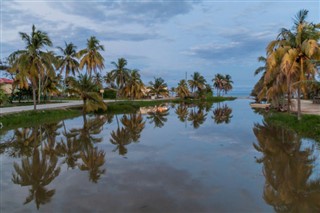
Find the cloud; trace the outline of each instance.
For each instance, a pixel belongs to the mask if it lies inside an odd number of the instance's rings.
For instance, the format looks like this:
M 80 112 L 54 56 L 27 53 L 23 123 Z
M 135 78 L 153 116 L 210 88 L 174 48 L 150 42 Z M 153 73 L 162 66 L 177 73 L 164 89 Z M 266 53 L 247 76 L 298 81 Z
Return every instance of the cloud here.
M 211 42 L 204 44 L 196 45 L 192 47 L 188 50 L 183 52 L 183 54 L 196 57 L 207 60 L 210 60 L 214 62 L 228 62 L 232 61 L 237 62 L 243 62 L 247 57 L 251 57 L 253 54 L 256 58 L 259 53 L 263 53 L 267 44 L 270 40 L 270 32 L 259 32 L 257 33 L 243 32 L 240 31 L 235 33 L 229 32 L 220 33 L 220 41 L 216 42 Z

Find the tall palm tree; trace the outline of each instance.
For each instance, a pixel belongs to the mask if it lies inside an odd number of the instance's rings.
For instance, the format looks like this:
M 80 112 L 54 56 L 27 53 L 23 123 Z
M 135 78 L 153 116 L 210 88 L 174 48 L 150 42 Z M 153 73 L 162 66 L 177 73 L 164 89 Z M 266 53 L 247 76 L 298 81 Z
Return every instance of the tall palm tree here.
M 177 94 L 180 98 L 184 98 L 189 96 L 190 94 L 190 93 L 186 80 L 182 79 L 178 84 L 177 88 L 175 90 Z
M 112 89 L 111 88 L 113 89 L 117 87 L 116 86 L 114 82 L 115 79 L 113 77 L 115 76 L 111 75 L 114 73 L 110 72 L 107 72 L 105 76 L 104 75 L 104 80 L 108 87 L 108 88 Z
M 212 78 L 214 88 L 216 88 L 217 92 L 217 96 L 220 96 L 221 94 L 222 89 L 223 91 L 223 82 L 224 76 L 218 73 L 218 75 L 217 73 L 213 79 Z
M 80 61 L 79 68 L 82 69 L 86 67 L 87 74 L 88 74 L 90 78 L 92 76 L 92 72 L 96 73 L 104 68 L 104 59 L 100 52 L 98 51 L 104 51 L 104 46 L 100 44 L 100 42 L 95 36 L 91 36 L 87 41 L 87 46 L 86 48 L 79 51 L 78 56 L 78 57 L 82 59 Z
M 314 60 L 319 60 L 319 46 L 317 42 L 320 37 L 319 29 L 320 25 L 315 25 L 306 21 L 306 18 L 308 14 L 308 10 L 300 10 L 294 19 L 294 25 L 293 30 L 282 28 L 281 31 L 276 40 L 272 41 L 267 47 L 268 61 L 268 72 L 272 72 L 272 67 L 273 69 L 277 63 L 279 68 L 278 76 L 283 76 L 286 80 L 286 90 L 289 99 L 292 93 L 292 90 L 296 90 L 298 94 L 297 100 L 298 104 L 298 120 L 301 116 L 301 103 L 300 98 L 301 94 L 301 90 L 304 91 L 306 87 L 302 83 L 308 80 L 313 80 L 316 70 L 316 64 Z M 279 53 L 281 51 L 281 63 L 278 63 L 273 60 L 275 54 Z M 279 79 L 283 78 L 278 77 L 278 81 L 279 86 L 281 83 Z
M 27 33 L 19 32 L 21 38 L 26 44 L 25 50 L 20 50 L 16 51 L 9 56 L 15 58 L 16 60 L 14 64 L 14 67 L 26 76 L 32 84 L 33 96 L 34 110 L 36 110 L 36 89 L 38 89 L 38 102 L 40 102 L 41 82 L 42 78 L 44 77 L 46 73 L 54 73 L 52 53 L 49 53 L 42 50 L 46 47 L 51 47 L 52 43 L 47 33 L 36 29 L 36 28 L 33 24 L 31 33 L 29 36 Z
M 103 88 L 103 79 L 100 73 L 95 73 L 95 74 L 92 79 L 94 84 L 96 84 L 96 86 L 97 86 L 99 90 Z
M 106 105 L 103 101 L 101 97 L 97 92 L 97 85 L 93 83 L 92 79 L 86 74 L 84 75 L 81 74 L 78 78 L 78 80 L 74 79 L 75 78 L 70 78 L 70 88 L 67 90 L 71 93 L 74 93 L 79 95 L 83 101 L 83 114 L 84 122 L 86 122 L 86 113 L 100 109 L 106 110 Z
M 191 89 L 191 92 L 194 92 L 194 89 L 196 89 L 198 93 L 199 92 L 205 88 L 206 81 L 204 77 L 198 72 L 194 72 L 193 76 L 192 74 L 191 77 L 193 79 L 188 80 L 188 83 Z
M 158 78 L 154 78 L 154 82 L 150 81 L 149 83 L 150 85 L 149 90 L 150 88 L 150 93 L 152 93 L 156 95 L 156 97 L 159 97 L 160 95 L 165 96 L 169 96 L 169 92 L 167 86 L 167 85 L 164 80 L 160 77 Z
M 44 79 L 43 91 L 45 99 L 46 99 L 48 96 L 50 101 L 50 97 L 51 99 L 52 94 L 58 94 L 60 93 L 59 88 L 63 87 L 62 86 L 60 83 L 62 79 L 61 75 L 56 75 L 58 76 L 45 76 Z
M 227 92 L 233 89 L 233 85 L 232 87 L 233 81 L 231 80 L 231 76 L 227 74 L 227 76 L 226 74 L 224 78 L 223 81 L 224 79 L 223 86 L 223 90 L 226 95 L 227 93 Z
M 111 78 L 115 81 L 118 88 L 117 97 L 119 96 L 119 92 L 121 91 L 129 77 L 129 70 L 127 67 L 126 69 L 127 61 L 125 58 L 120 58 L 119 57 L 118 62 L 119 63 L 113 62 L 110 63 L 115 66 L 115 69 L 111 70 Z
M 267 70 L 267 58 L 263 56 L 259 56 L 261 57 L 258 57 L 258 62 L 260 62 L 264 63 L 263 66 L 258 67 L 254 72 L 254 74 L 255 76 L 261 73 L 262 73 L 261 77 L 260 78 L 256 84 L 255 83 L 254 87 L 251 92 L 251 96 L 257 97 L 256 98 L 257 102 L 258 101 L 257 96 L 258 98 L 258 94 L 263 90 L 263 87 L 264 77 Z
M 72 74 L 72 76 L 76 76 L 74 75 L 79 72 L 79 63 L 77 57 L 77 53 L 76 51 L 77 47 L 72 43 L 66 43 L 65 41 L 65 46 L 64 48 L 60 47 L 57 47 L 63 55 L 59 56 L 57 56 L 59 65 L 58 64 L 58 69 L 60 69 L 60 74 L 65 71 L 65 75 L 64 79 L 66 84 L 67 79 L 70 74 Z
M 144 85 L 142 81 L 138 70 L 130 70 L 128 74 L 128 78 L 126 83 L 124 87 L 120 91 L 123 96 L 130 97 L 131 99 L 144 97 L 142 96 L 145 94 L 143 93 Z

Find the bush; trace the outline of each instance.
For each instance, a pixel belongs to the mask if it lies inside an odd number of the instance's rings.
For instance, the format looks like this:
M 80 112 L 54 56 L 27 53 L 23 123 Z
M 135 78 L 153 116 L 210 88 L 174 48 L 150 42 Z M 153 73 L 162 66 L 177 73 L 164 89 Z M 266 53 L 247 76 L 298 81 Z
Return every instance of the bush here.
M 0 105 L 2 105 L 8 101 L 8 97 L 2 89 L 0 87 Z
M 103 94 L 103 98 L 108 99 L 116 99 L 116 93 L 118 93 L 114 90 L 109 89 L 105 89 L 104 93 Z

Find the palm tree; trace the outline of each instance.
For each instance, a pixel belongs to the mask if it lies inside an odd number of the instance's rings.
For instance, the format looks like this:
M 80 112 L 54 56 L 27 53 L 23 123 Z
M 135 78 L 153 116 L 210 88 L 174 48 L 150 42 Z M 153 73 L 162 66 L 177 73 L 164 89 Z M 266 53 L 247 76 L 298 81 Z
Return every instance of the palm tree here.
M 217 96 L 220 96 L 221 94 L 221 92 L 223 88 L 223 82 L 224 76 L 218 73 L 218 75 L 217 73 L 213 79 L 212 78 L 214 88 L 218 89 L 217 90 Z
M 92 79 L 93 79 L 93 83 L 96 85 L 99 90 L 103 88 L 103 81 L 102 77 L 100 73 L 95 73 L 95 74 Z
M 79 95 L 83 101 L 83 114 L 84 122 L 86 122 L 86 113 L 89 112 L 94 111 L 99 109 L 106 110 L 106 105 L 103 101 L 100 95 L 96 92 L 97 90 L 97 85 L 93 83 L 91 79 L 87 74 L 83 75 L 81 74 L 78 78 L 78 80 L 74 79 L 75 78 L 70 78 L 70 87 L 68 90 L 69 92 L 74 93 Z
M 110 62 L 115 66 L 115 69 L 111 70 L 111 79 L 113 79 L 115 81 L 118 88 L 117 97 L 119 96 L 119 92 L 121 91 L 129 77 L 129 70 L 130 69 L 126 68 L 127 62 L 127 60 L 123 58 L 119 58 L 118 61 L 118 63 L 114 62 Z
M 199 92 L 205 88 L 206 81 L 204 77 L 198 72 L 194 72 L 193 76 L 192 74 L 191 77 L 193 79 L 188 80 L 188 83 L 191 89 L 191 92 L 194 92 L 194 89 L 197 89 L 197 92 Z
M 144 97 L 142 96 L 145 94 L 143 93 L 144 85 L 140 77 L 139 71 L 137 70 L 130 70 L 128 74 L 128 78 L 126 83 L 124 87 L 120 91 L 123 96 L 130 97 L 131 99 Z
M 58 76 L 45 76 L 44 79 L 45 84 L 43 86 L 43 91 L 45 99 L 48 97 L 49 97 L 49 101 L 52 94 L 58 94 L 60 93 L 59 88 L 61 88 L 61 83 L 60 85 L 61 79 L 61 75 L 56 75 Z
M 109 72 L 104 76 L 104 80 L 108 87 L 108 88 L 112 89 L 110 88 L 116 88 L 116 86 L 114 82 L 114 79 L 112 74 L 114 73 L 110 72 Z
M 281 83 L 283 83 L 283 77 L 286 81 L 286 91 L 288 95 L 288 103 L 295 86 L 298 94 L 297 100 L 298 104 L 298 120 L 301 116 L 301 102 L 300 104 L 301 88 L 304 92 L 305 87 L 303 83 L 309 80 L 314 80 L 314 75 L 316 71 L 316 63 L 313 63 L 315 59 L 319 59 L 319 46 L 317 42 L 320 37 L 319 30 L 320 26 L 307 22 L 306 19 L 308 12 L 307 10 L 300 10 L 294 19 L 294 26 L 292 31 L 284 28 L 281 31 L 276 40 L 272 41 L 267 47 L 268 61 L 268 73 L 273 71 L 273 67 L 279 66 L 277 81 L 278 86 L 281 87 Z M 277 53 L 281 58 L 281 62 L 277 63 L 274 58 Z
M 87 41 L 87 47 L 84 49 L 79 51 L 78 56 L 78 57 L 82 59 L 80 61 L 79 68 L 82 69 L 86 66 L 87 73 L 91 79 L 92 72 L 96 73 L 104 68 L 104 59 L 100 52 L 98 51 L 104 51 L 104 46 L 100 45 L 100 41 L 94 36 L 91 36 Z
M 65 46 L 64 48 L 60 47 L 57 47 L 63 55 L 61 56 L 57 56 L 59 62 L 58 69 L 60 69 L 60 74 L 63 72 L 65 72 L 65 84 L 69 75 L 72 74 L 74 77 L 75 75 L 75 74 L 79 72 L 79 63 L 77 57 L 77 53 L 76 51 L 77 47 L 72 43 L 66 43 L 65 41 Z
M 264 64 L 264 65 L 257 68 L 254 72 L 254 74 L 255 76 L 261 73 L 263 73 L 262 74 L 259 80 L 254 86 L 254 87 L 251 92 L 251 96 L 252 96 L 256 97 L 256 101 L 258 101 L 257 96 L 258 98 L 258 95 L 263 89 L 264 76 L 265 76 L 267 69 L 267 58 L 263 56 L 259 56 L 261 57 L 258 57 L 258 62 L 263 62 Z
M 226 95 L 228 91 L 232 90 L 233 86 L 232 87 L 233 81 L 231 80 L 231 76 L 227 74 L 224 78 L 223 81 L 224 79 L 223 84 L 223 89 L 225 93 Z
M 149 83 L 150 85 L 149 90 L 150 88 L 150 93 L 151 93 L 155 94 L 157 98 L 161 95 L 164 96 L 169 96 L 169 92 L 167 88 L 167 85 L 164 80 L 160 77 L 158 78 L 154 78 L 154 82 L 150 81 Z
M 190 94 L 190 93 L 186 80 L 182 79 L 184 80 L 180 80 L 180 82 L 179 82 L 177 87 L 175 91 L 176 91 L 177 95 L 181 98 L 184 98 L 189 96 Z
M 21 32 L 19 33 L 22 39 L 26 44 L 26 50 L 19 50 L 12 53 L 9 57 L 16 59 L 14 65 L 15 69 L 19 70 L 20 74 L 26 77 L 31 82 L 33 91 L 33 96 L 34 110 L 36 110 L 36 89 L 38 89 L 38 102 L 40 102 L 41 83 L 41 79 L 45 76 L 45 73 L 54 73 L 52 53 L 44 52 L 42 49 L 46 47 L 51 47 L 52 43 L 47 33 L 37 30 L 33 24 L 31 34 L 29 35 L 26 33 Z

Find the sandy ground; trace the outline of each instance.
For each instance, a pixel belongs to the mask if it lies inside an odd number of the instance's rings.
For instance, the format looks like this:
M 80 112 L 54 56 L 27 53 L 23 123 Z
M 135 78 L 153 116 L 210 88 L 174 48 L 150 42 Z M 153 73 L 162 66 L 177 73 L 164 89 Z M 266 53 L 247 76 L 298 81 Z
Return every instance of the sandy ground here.
M 320 115 L 320 104 L 313 104 L 312 100 L 301 100 L 301 110 L 302 114 L 307 114 Z M 293 112 L 297 112 L 297 101 L 296 99 L 292 99 L 292 106 L 291 111 Z M 251 104 L 251 107 L 254 108 L 265 108 L 270 105 L 268 104 Z
M 309 114 L 320 115 L 320 104 L 314 104 L 313 105 L 312 100 L 301 100 L 301 108 L 302 114 Z M 297 111 L 297 101 L 298 100 L 294 99 L 292 101 L 293 104 L 292 111 Z

